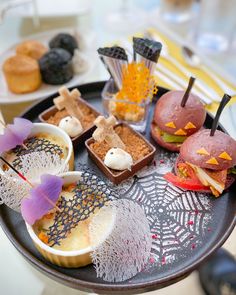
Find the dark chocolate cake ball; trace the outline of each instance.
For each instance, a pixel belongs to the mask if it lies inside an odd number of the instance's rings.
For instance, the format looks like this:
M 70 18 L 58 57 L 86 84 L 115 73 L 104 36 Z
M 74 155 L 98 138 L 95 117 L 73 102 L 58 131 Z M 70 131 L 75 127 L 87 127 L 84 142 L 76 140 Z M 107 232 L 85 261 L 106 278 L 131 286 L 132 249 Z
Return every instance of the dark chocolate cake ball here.
M 45 54 L 40 58 L 39 63 L 42 79 L 46 84 L 58 85 L 63 84 L 69 81 L 73 76 L 72 58 L 71 54 L 67 51 L 61 48 L 54 48 Z
M 73 57 L 74 51 L 77 47 L 78 49 L 78 44 L 76 39 L 71 35 L 67 33 L 58 33 L 49 43 L 49 47 L 52 48 L 62 48 L 68 51 Z

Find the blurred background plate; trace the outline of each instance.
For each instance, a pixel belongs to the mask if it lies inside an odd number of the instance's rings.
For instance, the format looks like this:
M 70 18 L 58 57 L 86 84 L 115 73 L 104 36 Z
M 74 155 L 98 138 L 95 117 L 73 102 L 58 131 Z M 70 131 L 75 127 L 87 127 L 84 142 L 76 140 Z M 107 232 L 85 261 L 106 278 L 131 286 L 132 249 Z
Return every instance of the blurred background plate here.
M 90 10 L 91 6 L 91 1 L 89 0 L 52 0 L 48 1 L 42 0 L 34 0 L 27 3 L 27 2 L 23 5 L 15 7 L 10 10 L 9 15 L 12 15 L 22 17 L 30 17 L 34 16 L 35 11 L 34 10 L 34 6 L 36 7 L 37 13 L 39 17 L 48 17 L 69 16 L 78 15 L 86 13 Z M 34 5 L 30 4 L 33 2 Z
M 49 40 L 53 37 L 58 33 L 62 32 L 66 32 L 76 36 L 77 33 L 79 35 L 78 42 L 81 50 L 80 51 L 84 58 L 87 64 L 87 69 L 84 73 L 74 75 L 72 79 L 68 83 L 64 84 L 68 87 L 72 87 L 79 84 L 83 83 L 93 70 L 95 62 L 92 62 L 93 59 L 91 57 L 92 53 L 89 51 L 89 47 L 92 42 L 94 37 L 93 34 L 88 34 L 85 32 L 81 33 L 72 28 L 64 28 L 66 29 L 53 30 L 38 34 L 28 36 L 17 43 L 8 48 L 7 50 L 0 54 L 0 70 L 4 62 L 8 57 L 14 55 L 16 46 L 21 42 L 27 40 L 36 40 L 48 46 Z M 49 85 L 43 83 L 39 89 L 33 92 L 25 94 L 15 94 L 9 91 L 2 71 L 1 69 L 0 74 L 0 104 L 13 104 L 31 101 L 44 98 L 57 92 L 60 85 Z

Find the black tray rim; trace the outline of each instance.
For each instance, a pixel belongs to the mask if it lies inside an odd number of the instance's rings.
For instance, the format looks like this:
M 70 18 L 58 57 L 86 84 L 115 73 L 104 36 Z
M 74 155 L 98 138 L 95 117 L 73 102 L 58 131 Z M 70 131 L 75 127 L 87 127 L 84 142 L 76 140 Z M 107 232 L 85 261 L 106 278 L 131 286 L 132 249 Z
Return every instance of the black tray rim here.
M 25 259 L 38 270 L 49 276 L 55 280 L 70 287 L 84 291 L 88 291 L 103 292 L 103 294 L 111 294 L 105 292 L 111 292 L 127 294 L 129 293 L 122 293 L 125 291 L 130 293 L 128 294 L 138 294 L 136 292 L 152 291 L 158 289 L 176 282 L 180 279 L 186 276 L 196 269 L 211 255 L 219 248 L 221 247 L 230 235 L 236 225 L 236 218 L 234 218 L 224 233 L 218 241 L 208 252 L 203 254 L 196 262 L 173 275 L 169 275 L 158 280 L 154 280 L 143 283 L 118 283 L 120 284 L 99 283 L 99 284 L 78 279 L 62 273 L 54 269 L 53 267 L 45 265 L 42 262 L 29 252 L 27 248 L 23 247 L 20 243 L 14 236 L 8 228 L 1 214 L 0 215 L 0 223 L 3 230 L 6 235 L 15 248 L 20 252 Z M 73 88 L 78 87 L 81 93 L 83 88 L 98 89 L 103 87 L 106 81 L 86 83 L 72 87 Z M 56 96 L 57 93 L 56 93 L 33 104 L 24 111 L 20 116 L 24 117 L 27 112 L 41 103 Z M 167 91 L 165 88 L 159 87 L 160 90 Z M 220 126 L 221 129 L 227 133 L 224 128 Z M 212 115 L 208 113 L 208 115 L 212 117 Z

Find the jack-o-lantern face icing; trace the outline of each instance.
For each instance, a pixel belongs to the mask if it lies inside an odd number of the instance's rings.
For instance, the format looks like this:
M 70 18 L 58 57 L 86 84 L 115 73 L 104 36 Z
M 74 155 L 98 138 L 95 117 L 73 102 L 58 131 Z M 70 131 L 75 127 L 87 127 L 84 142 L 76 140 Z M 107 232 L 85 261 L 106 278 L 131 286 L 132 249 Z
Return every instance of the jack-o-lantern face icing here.
M 218 165 L 219 165 L 219 164 L 215 157 L 211 157 L 210 159 L 206 161 L 207 164 Z
M 176 127 L 174 123 L 175 122 L 169 122 L 165 124 L 166 127 L 170 127 L 171 128 L 176 129 Z
M 180 152 L 181 157 L 187 162 L 191 163 L 200 167 L 203 168 L 215 170 L 223 170 L 227 169 L 236 165 L 236 141 L 228 135 L 216 129 L 214 136 L 210 136 L 210 129 L 206 129 L 199 131 L 187 139 L 181 147 Z
M 198 97 L 190 93 L 187 103 L 184 107 L 181 106 L 181 102 L 185 91 L 170 91 L 163 95 L 158 101 L 156 105 L 155 110 L 153 121 L 162 131 L 170 134 L 183 136 L 187 136 L 191 135 L 197 131 L 202 127 L 206 117 L 206 112 L 204 106 Z
M 198 154 L 203 155 L 209 155 L 209 154 L 206 150 L 205 148 L 201 148 L 195 152 Z
M 179 129 L 175 132 L 173 133 L 176 135 L 183 135 L 184 136 L 188 134 L 182 129 Z
M 185 130 L 192 129 L 196 129 L 196 127 L 192 122 L 188 122 L 185 126 L 184 128 Z
M 219 156 L 219 158 L 231 161 L 232 159 L 232 158 L 228 153 L 224 151 L 225 152 L 222 152 Z

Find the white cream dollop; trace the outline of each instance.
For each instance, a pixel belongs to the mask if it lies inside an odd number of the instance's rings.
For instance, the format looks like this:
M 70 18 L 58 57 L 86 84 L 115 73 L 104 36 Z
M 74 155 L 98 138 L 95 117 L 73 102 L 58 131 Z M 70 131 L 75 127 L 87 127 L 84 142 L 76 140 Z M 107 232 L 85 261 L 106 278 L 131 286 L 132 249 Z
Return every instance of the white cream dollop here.
M 133 160 L 130 154 L 120 148 L 111 148 L 107 153 L 104 160 L 104 164 L 108 167 L 115 170 L 123 170 L 128 169 L 130 170 L 133 163 Z
M 83 129 L 83 128 L 80 121 L 76 118 L 71 116 L 68 116 L 60 120 L 59 127 L 65 131 L 70 137 L 74 137 L 77 136 L 82 133 Z

